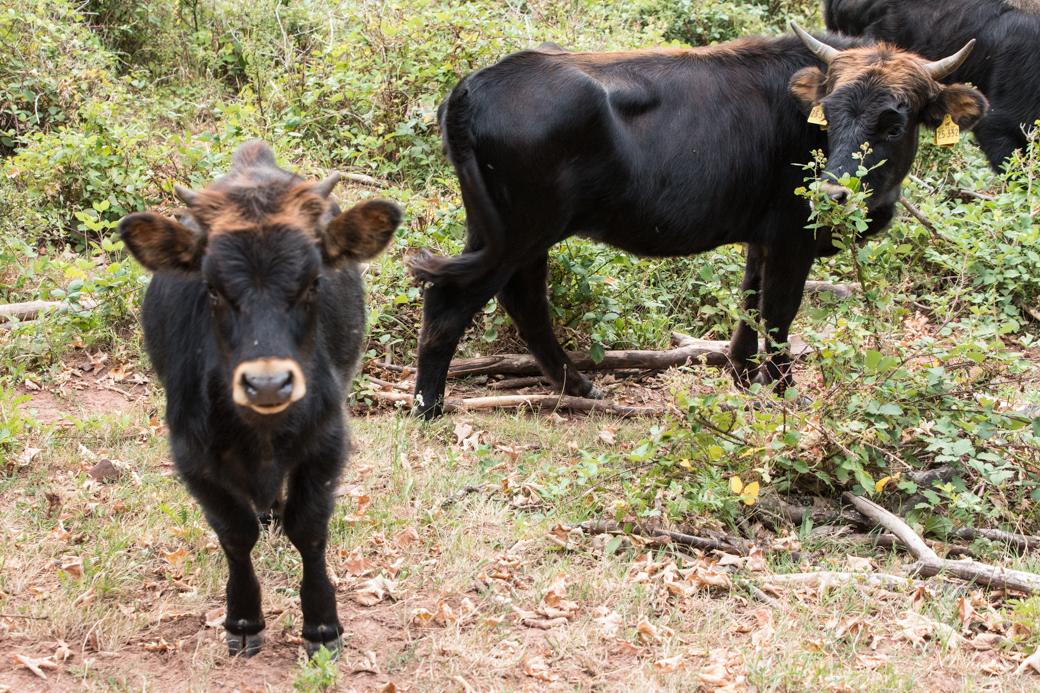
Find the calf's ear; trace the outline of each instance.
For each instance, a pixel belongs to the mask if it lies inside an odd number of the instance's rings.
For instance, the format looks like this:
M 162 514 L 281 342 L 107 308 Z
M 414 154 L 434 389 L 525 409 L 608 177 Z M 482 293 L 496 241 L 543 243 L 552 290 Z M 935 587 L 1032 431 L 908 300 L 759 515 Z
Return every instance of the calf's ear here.
M 374 258 L 385 249 L 402 219 L 402 212 L 398 206 L 385 200 L 368 200 L 360 203 L 341 213 L 329 222 L 323 234 L 322 248 L 325 261 L 333 265 L 345 261 L 361 262 Z
M 199 271 L 207 242 L 207 237 L 204 232 L 190 228 L 157 214 L 148 212 L 131 214 L 120 222 L 118 229 L 121 238 L 134 256 L 143 267 L 154 272 L 166 271 L 170 272 L 191 273 Z
M 922 123 L 929 129 L 937 129 L 948 113 L 963 132 L 969 131 L 979 123 L 988 109 L 988 101 L 977 89 L 961 84 L 943 87 L 938 97 L 926 105 L 922 113 Z
M 818 67 L 806 67 L 794 74 L 789 85 L 790 92 L 795 97 L 804 113 L 808 114 L 817 103 L 826 95 L 825 86 L 826 77 Z

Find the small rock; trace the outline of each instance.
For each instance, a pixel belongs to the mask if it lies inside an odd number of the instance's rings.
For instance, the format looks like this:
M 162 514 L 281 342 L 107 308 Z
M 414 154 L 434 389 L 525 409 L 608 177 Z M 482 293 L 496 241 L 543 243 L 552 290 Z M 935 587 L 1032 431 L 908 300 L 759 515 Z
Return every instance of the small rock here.
M 94 465 L 87 473 L 93 479 L 103 482 L 116 481 L 121 475 L 121 471 L 114 465 L 110 459 L 106 458 L 102 458 L 99 462 Z

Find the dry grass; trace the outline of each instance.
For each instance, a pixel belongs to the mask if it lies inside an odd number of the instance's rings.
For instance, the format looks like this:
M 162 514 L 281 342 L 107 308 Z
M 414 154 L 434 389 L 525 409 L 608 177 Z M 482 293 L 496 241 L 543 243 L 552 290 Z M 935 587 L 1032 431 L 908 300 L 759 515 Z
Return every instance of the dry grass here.
M 1011 676 L 1006 658 L 934 637 L 914 647 L 901 637 L 896 621 L 915 604 L 913 594 L 867 593 L 854 586 L 781 592 L 779 609 L 766 608 L 739 589 L 693 589 L 673 595 L 661 578 L 671 561 L 679 568 L 696 567 L 698 560 L 667 548 L 624 544 L 607 556 L 602 541 L 558 529 L 583 517 L 582 498 L 524 509 L 510 506 L 537 469 L 572 465 L 573 450 L 605 448 L 598 435 L 606 419 L 575 417 L 564 423 L 541 416 L 498 413 L 467 418 L 484 441 L 522 451 L 463 452 L 451 417 L 427 426 L 390 413 L 354 418 L 355 456 L 331 528 L 330 566 L 337 576 L 346 646 L 332 690 L 536 690 L 725 691 L 888 691 L 1035 690 L 1036 675 Z M 271 691 L 308 690 L 300 669 L 298 582 L 301 568 L 295 551 L 281 533 L 265 534 L 254 553 L 264 590 L 267 641 L 263 653 L 250 661 L 228 660 L 219 627 L 205 626 L 223 605 L 224 559 L 196 505 L 176 482 L 162 431 L 148 426 L 161 403 L 156 397 L 122 415 L 72 417 L 72 428 L 55 427 L 37 442 L 42 452 L 0 482 L 0 522 L 5 543 L 0 574 L 0 626 L 0 691 Z M 564 624 L 547 629 L 526 626 L 519 611 L 536 611 L 553 588 L 563 589 Z M 959 630 L 956 595 L 919 598 L 921 614 Z M 91 453 L 121 460 L 125 475 L 110 485 L 90 481 L 82 469 L 93 462 Z M 398 597 L 362 607 L 357 593 L 377 573 L 395 582 Z M 16 664 L 15 655 L 38 659 L 53 655 L 64 642 L 72 654 L 42 679 Z M 820 543 L 802 550 L 822 567 L 845 567 L 840 549 Z M 474 493 L 442 506 L 461 486 L 485 484 L 513 486 L 507 494 Z M 647 423 L 614 421 L 619 441 L 639 439 Z M 800 571 L 789 554 L 773 553 L 769 570 Z M 361 558 L 371 562 L 373 572 L 355 576 Z M 60 508 L 49 507 L 46 493 L 60 496 Z M 556 528 L 566 549 L 546 536 Z M 603 623 L 615 622 L 615 633 L 607 636 Z

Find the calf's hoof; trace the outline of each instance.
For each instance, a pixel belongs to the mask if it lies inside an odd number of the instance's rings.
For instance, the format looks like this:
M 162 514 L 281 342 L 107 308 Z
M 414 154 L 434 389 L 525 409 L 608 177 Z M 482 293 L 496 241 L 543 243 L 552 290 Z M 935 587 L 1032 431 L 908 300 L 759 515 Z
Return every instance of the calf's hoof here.
M 342 651 L 343 647 L 342 637 L 337 634 L 333 634 L 330 640 L 323 641 L 306 639 L 304 640 L 305 650 L 308 659 L 314 658 L 323 647 L 331 653 L 333 660 L 338 659 Z
M 261 650 L 263 643 L 263 634 L 259 633 L 250 635 L 240 634 L 234 634 L 227 631 L 226 638 L 229 652 L 229 656 L 233 657 L 241 655 L 246 658 L 250 658 L 255 655 Z

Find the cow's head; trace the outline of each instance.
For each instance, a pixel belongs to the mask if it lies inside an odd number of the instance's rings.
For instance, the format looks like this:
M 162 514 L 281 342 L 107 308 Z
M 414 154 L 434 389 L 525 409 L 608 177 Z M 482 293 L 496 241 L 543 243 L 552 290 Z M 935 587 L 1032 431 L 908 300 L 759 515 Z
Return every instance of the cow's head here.
M 138 262 L 153 272 L 177 273 L 198 279 L 208 291 L 211 327 L 223 360 L 234 403 L 262 415 L 278 414 L 307 393 L 306 365 L 316 339 L 320 293 L 331 269 L 373 258 L 385 248 L 401 220 L 401 210 L 392 203 L 380 200 L 363 201 L 342 213 L 330 195 L 340 176 L 336 172 L 322 182 L 308 182 L 277 167 L 267 147 L 255 142 L 237 151 L 230 173 L 208 188 L 197 192 L 175 185 L 175 192 L 188 208 L 180 223 L 152 212 L 128 215 L 119 225 L 120 235 Z
M 975 89 L 961 84 L 946 86 L 938 81 L 955 71 L 971 52 L 974 40 L 954 55 L 936 62 L 929 62 L 885 43 L 841 51 L 823 43 L 792 23 L 795 31 L 808 48 L 826 64 L 826 73 L 817 67 L 803 68 L 791 78 L 790 89 L 808 115 L 815 106 L 822 106 L 828 129 L 829 152 L 824 178 L 835 181 L 846 173 L 854 177 L 861 163 L 857 158 L 866 142 L 871 150 L 862 160 L 864 167 L 871 170 L 862 181 L 873 192 L 868 201 L 868 209 L 894 204 L 898 199 L 901 181 L 909 171 L 916 154 L 920 126 L 935 130 L 948 114 L 963 133 L 971 130 L 983 117 L 988 107 L 986 98 Z M 833 200 L 843 201 L 849 190 L 833 182 L 827 182 L 824 189 Z

